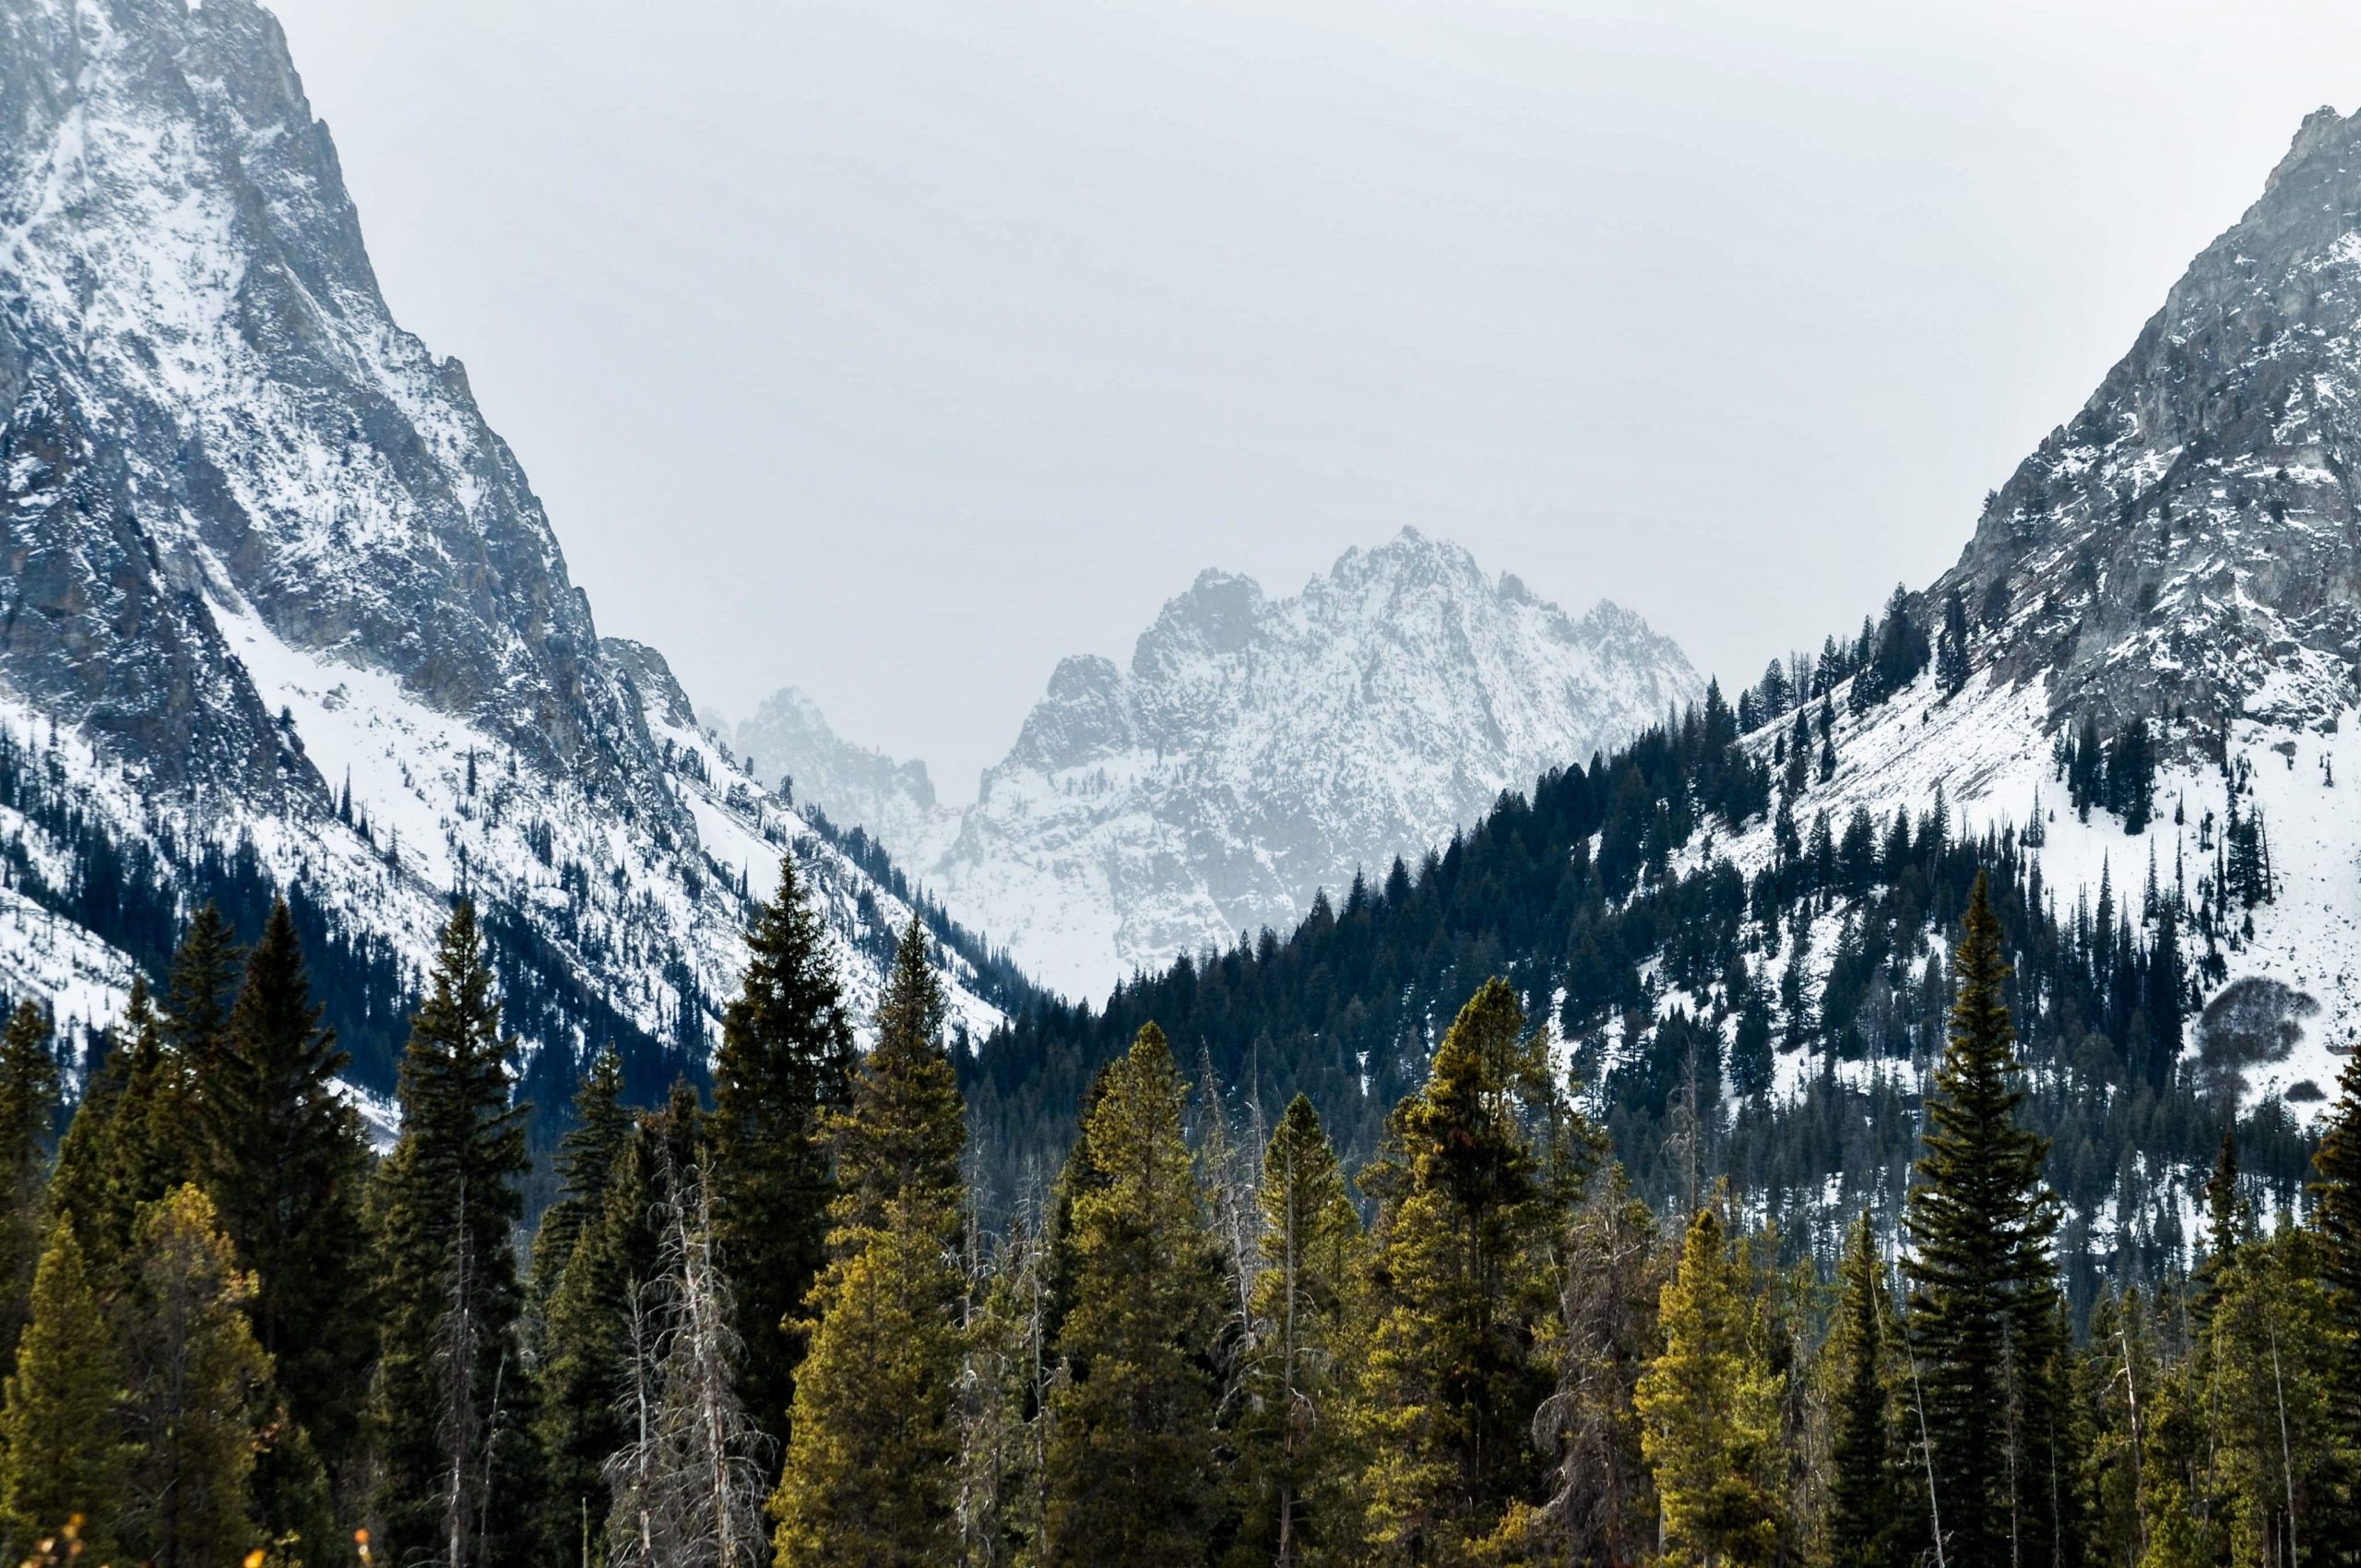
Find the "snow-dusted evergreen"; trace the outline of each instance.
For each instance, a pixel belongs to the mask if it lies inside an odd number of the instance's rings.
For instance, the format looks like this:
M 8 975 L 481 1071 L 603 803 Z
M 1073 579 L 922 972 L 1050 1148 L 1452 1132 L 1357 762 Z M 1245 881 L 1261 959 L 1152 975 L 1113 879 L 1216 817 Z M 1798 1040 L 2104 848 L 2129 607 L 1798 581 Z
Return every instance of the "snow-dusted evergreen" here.
M 456 888 L 484 904 L 513 986 L 552 1002 L 534 1013 L 692 1051 L 737 978 L 750 902 L 765 895 L 782 849 L 797 850 L 843 940 L 854 1006 L 865 1014 L 882 951 L 906 908 L 705 737 L 656 652 L 602 639 L 522 469 L 475 407 L 463 369 L 397 327 L 380 295 L 326 126 L 312 116 L 277 22 L 252 0 L 0 0 L 0 745 L 17 757 L 0 822 L 10 891 L 0 895 L 0 992 L 49 996 L 86 1022 L 116 1005 L 131 955 L 43 911 L 88 906 L 90 831 L 150 884 L 200 885 L 189 870 L 210 854 L 303 895 L 343 932 L 414 973 Z M 978 1026 L 996 1016 L 960 958 L 949 959 L 957 1012 Z
M 1612 748 L 1701 694 L 1703 684 L 1677 647 L 1632 614 L 1604 600 L 1578 619 L 1538 599 L 1513 576 L 1488 577 L 1466 550 L 1409 529 L 1377 549 L 1351 551 L 1294 597 L 1270 600 L 1251 578 L 1207 570 L 1138 638 L 1127 671 L 1098 656 L 1063 659 L 1007 756 L 983 775 L 977 803 L 963 813 L 938 805 L 924 770 L 843 742 L 801 694 L 782 692 L 735 733 L 765 775 L 791 774 L 797 797 L 870 831 L 1012 951 L 1031 975 L 1072 996 L 1098 996 L 1129 971 L 1300 921 L 1323 888 L 1341 900 L 1358 872 L 1381 879 L 1397 855 L 1413 861 L 1482 814 L 1504 790 L 1529 788 L 1538 773 Z

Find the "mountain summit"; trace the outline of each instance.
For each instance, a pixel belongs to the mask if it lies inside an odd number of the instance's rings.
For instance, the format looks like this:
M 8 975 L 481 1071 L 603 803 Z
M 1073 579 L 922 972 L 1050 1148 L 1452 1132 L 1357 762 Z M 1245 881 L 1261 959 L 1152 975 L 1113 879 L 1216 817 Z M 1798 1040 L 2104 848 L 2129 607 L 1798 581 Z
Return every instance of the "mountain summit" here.
M 1407 529 L 1376 549 L 1350 551 L 1293 597 L 1272 600 L 1252 579 L 1210 569 L 1168 604 L 1135 643 L 1128 669 L 1090 655 L 1062 660 L 1005 758 L 983 774 L 976 805 L 957 813 L 919 800 L 924 772 L 847 747 L 783 694 L 735 734 L 764 771 L 792 774 L 801 798 L 873 831 L 965 913 L 985 924 L 1034 975 L 1074 996 L 1100 995 L 1125 973 L 1302 919 L 1323 889 L 1340 901 L 1358 873 L 1381 880 L 1396 856 L 1414 861 L 1480 815 L 1504 790 L 1528 790 L 1540 773 L 1614 747 L 1700 694 L 1703 683 L 1675 645 L 1607 601 L 1576 619 L 1536 597 L 1513 576 L 1489 577 L 1465 548 Z

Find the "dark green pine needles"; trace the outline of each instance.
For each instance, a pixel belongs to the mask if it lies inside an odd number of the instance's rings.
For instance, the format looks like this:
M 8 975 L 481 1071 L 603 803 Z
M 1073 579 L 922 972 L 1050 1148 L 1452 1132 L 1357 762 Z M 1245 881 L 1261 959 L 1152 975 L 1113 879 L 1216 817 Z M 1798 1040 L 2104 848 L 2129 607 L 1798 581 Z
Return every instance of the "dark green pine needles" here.
M 822 1133 L 822 1113 L 846 1106 L 855 1055 L 853 1037 L 822 921 L 809 904 L 791 857 L 782 856 L 778 886 L 748 936 L 748 967 L 740 995 L 729 1004 L 715 1064 L 715 1109 L 711 1128 L 717 1179 L 714 1199 L 719 1251 L 735 1293 L 744 1349 L 738 1386 L 748 1415 L 772 1442 L 782 1443 L 802 1345 L 789 1320 L 801 1319 L 810 1288 L 825 1262 L 828 1210 L 835 1190 Z
M 1955 991 L 1949 1038 L 1928 1107 L 1928 1128 L 1907 1211 L 1914 1349 L 1924 1364 L 1925 1418 L 1935 1457 L 1935 1510 L 1945 1536 L 1946 1568 L 1993 1568 L 2022 1561 L 2070 1562 L 2073 1522 L 2055 1477 L 2075 1462 L 2063 1449 L 2067 1415 L 2061 1366 L 2065 1339 L 2051 1249 L 2058 1206 L 2041 1179 L 2047 1142 L 2018 1123 L 2020 1064 L 2004 990 L 2010 972 L 1986 876 L 1977 877 L 1952 963 Z
M 523 1213 L 520 1182 L 528 1169 L 523 1107 L 513 1104 L 509 1056 L 471 903 L 462 902 L 442 934 L 427 1001 L 415 1016 L 401 1069 L 402 1136 L 378 1170 L 370 1196 L 381 1272 L 380 1353 L 374 1398 L 381 1462 L 378 1510 L 386 1530 L 377 1553 L 391 1563 L 436 1560 L 496 1567 L 527 1561 L 536 1505 L 530 1396 L 517 1330 L 524 1303 L 511 1233 Z

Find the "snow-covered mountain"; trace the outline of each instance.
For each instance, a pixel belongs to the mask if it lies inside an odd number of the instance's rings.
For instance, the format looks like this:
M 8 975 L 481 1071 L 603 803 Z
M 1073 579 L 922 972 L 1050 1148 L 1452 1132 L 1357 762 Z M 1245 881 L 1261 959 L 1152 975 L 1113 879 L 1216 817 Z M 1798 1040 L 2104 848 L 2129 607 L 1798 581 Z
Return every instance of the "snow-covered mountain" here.
M 154 966 L 177 896 L 296 894 L 361 1077 L 384 1087 L 403 984 L 415 978 L 455 888 L 485 905 L 515 1022 L 557 1063 L 616 1033 L 644 1057 L 694 1051 L 742 965 L 742 924 L 790 848 L 821 890 L 860 1001 L 904 902 L 701 734 L 685 696 L 655 650 L 602 638 L 521 467 L 477 410 L 463 368 L 398 328 L 381 297 L 326 126 L 312 116 L 277 22 L 253 0 L 0 0 L 0 991 L 50 996 L 85 1023 L 116 1007 L 135 963 Z M 998 1016 L 968 959 L 946 958 L 959 1016 L 979 1028 Z
M 764 777 L 783 798 L 816 809 L 847 828 L 858 827 L 879 841 L 904 865 L 934 868 L 957 835 L 964 813 L 940 802 L 925 762 L 897 759 L 838 735 L 814 701 L 798 688 L 788 686 L 762 702 L 752 716 L 733 726 L 722 714 L 709 709 L 701 716 L 712 732 L 733 739 L 748 767 Z
M 1341 897 L 1358 871 L 1380 878 L 1397 856 L 1415 861 L 1512 789 L 1527 789 L 1545 768 L 1584 762 L 1700 695 L 1703 684 L 1677 647 L 1631 613 L 1604 601 L 1578 619 L 1535 597 L 1513 576 L 1489 577 L 1465 550 L 1408 529 L 1377 549 L 1351 551 L 1294 597 L 1271 600 L 1247 577 L 1207 570 L 1139 636 L 1127 671 L 1098 656 L 1063 659 L 1005 758 L 983 774 L 976 804 L 961 812 L 937 804 L 924 769 L 841 742 L 800 693 L 782 693 L 734 732 L 766 777 L 784 772 L 834 819 L 860 825 L 1013 952 L 1028 973 L 1072 996 L 1099 996 L 1126 974 L 1264 929 L 1291 929 L 1323 888 Z
M 1840 831 L 1857 807 L 1881 820 L 1945 789 L 1954 819 L 1969 828 L 2035 826 L 2045 882 L 2065 915 L 2109 877 L 2118 897 L 2142 904 L 2152 864 L 2168 903 L 2178 894 L 2209 999 L 2247 976 L 2280 980 L 2319 1004 L 2286 1019 L 2301 1035 L 2286 1056 L 2250 1075 L 2254 1094 L 2290 1089 L 2299 1115 L 2329 1087 L 2361 1026 L 2361 120 L 2323 109 L 2307 120 L 2256 204 L 2193 263 L 2073 421 L 2053 433 L 1987 502 L 1960 562 L 1911 603 L 1920 626 L 1940 629 L 1953 593 L 1965 612 L 1968 679 L 1952 691 L 1931 667 L 1903 693 L 1856 714 L 1838 695 L 1834 776 L 1797 802 L 1799 817 L 1825 811 Z M 2084 820 L 2070 807 L 2056 749 L 2089 718 L 2104 742 L 2144 719 L 2157 753 L 2154 816 L 2139 833 L 2102 808 Z M 2261 823 L 2272 895 L 2249 911 L 2221 885 L 2234 782 L 2240 818 Z M 1768 823 L 1719 847 L 1750 872 L 1774 853 Z M 1785 723 L 1773 723 L 1753 742 L 1768 754 Z

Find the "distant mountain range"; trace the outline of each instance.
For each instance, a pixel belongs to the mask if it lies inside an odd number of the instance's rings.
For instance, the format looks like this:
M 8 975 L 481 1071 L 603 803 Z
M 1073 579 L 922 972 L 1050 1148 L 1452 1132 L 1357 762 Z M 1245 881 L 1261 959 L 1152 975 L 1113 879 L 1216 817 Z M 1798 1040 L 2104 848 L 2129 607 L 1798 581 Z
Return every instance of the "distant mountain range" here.
M 1577 619 L 1536 597 L 1513 576 L 1489 576 L 1464 548 L 1408 529 L 1376 549 L 1350 551 L 1295 596 L 1272 600 L 1252 579 L 1210 569 L 1167 606 L 1136 642 L 1127 669 L 1092 655 L 1062 660 L 1004 759 L 983 774 L 976 804 L 963 810 L 940 803 L 923 764 L 897 761 L 842 740 L 802 693 L 783 690 L 728 734 L 765 779 L 790 778 L 794 799 L 868 831 L 1041 981 L 1073 997 L 1099 997 L 1126 974 L 1301 921 L 1322 890 L 1341 900 L 1358 873 L 1379 880 L 1398 856 L 1414 862 L 1486 811 L 1504 790 L 1528 790 L 1541 771 L 1612 749 L 1702 694 L 1702 683 L 1678 647 L 1631 613 L 1604 600 Z

